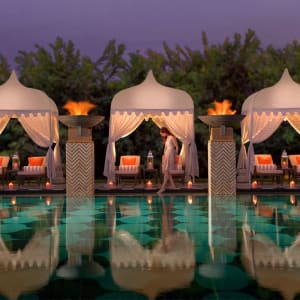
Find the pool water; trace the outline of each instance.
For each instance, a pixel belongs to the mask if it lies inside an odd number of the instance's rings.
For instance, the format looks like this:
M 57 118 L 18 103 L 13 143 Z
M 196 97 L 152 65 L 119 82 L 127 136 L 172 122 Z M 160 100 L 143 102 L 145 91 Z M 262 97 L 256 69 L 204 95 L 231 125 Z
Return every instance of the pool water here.
M 2 196 L 0 204 L 0 299 L 100 299 L 104 300 L 129 299 L 300 299 L 300 208 L 298 195 L 239 195 L 235 197 L 210 197 L 206 195 L 166 195 L 162 197 L 148 195 L 97 196 L 92 198 L 68 198 L 58 195 L 53 196 L 9 197 Z

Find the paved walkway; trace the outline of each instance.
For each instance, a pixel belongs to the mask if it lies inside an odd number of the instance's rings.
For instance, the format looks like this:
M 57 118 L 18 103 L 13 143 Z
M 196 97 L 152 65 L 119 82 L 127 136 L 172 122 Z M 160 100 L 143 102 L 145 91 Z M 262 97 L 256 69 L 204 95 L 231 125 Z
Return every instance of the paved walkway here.
M 121 183 L 120 185 L 109 188 L 105 182 L 95 182 L 95 194 L 107 194 L 130 193 L 139 193 L 143 194 L 148 193 L 155 193 L 160 189 L 160 184 L 151 186 L 153 188 L 148 188 L 144 183 L 136 184 L 128 182 Z M 7 194 L 47 194 L 58 193 L 63 194 L 66 192 L 66 188 L 65 184 L 56 185 L 52 184 L 50 188 L 46 188 L 46 185 L 28 184 L 21 186 L 16 186 L 9 188 L 9 185 L 0 186 L 0 193 L 4 195 Z M 300 193 L 300 183 L 296 183 L 294 188 L 290 188 L 288 181 L 283 184 L 273 184 L 268 182 L 261 185 L 259 183 L 256 189 L 252 189 L 250 184 L 246 183 L 237 183 L 237 193 L 254 193 L 275 192 L 296 193 Z M 187 185 L 177 184 L 178 188 L 176 189 L 167 189 L 165 193 L 208 193 L 208 186 L 206 182 L 196 182 L 189 189 Z

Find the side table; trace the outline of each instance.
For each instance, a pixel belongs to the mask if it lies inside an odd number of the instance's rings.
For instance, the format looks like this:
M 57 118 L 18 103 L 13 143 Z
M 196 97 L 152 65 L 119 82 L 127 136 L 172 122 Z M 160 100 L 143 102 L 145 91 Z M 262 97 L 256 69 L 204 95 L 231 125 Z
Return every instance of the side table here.
M 19 170 L 17 169 L 8 169 L 10 170 L 6 170 L 5 177 L 6 177 L 6 181 L 9 182 L 14 179 L 16 179 L 17 175 Z
M 149 168 L 144 167 L 142 170 L 143 176 L 143 180 L 145 184 L 146 182 L 147 177 L 152 179 L 156 178 L 155 179 L 156 184 L 158 184 L 158 178 L 159 180 L 158 176 L 159 177 L 158 169 L 154 168 L 149 169 Z

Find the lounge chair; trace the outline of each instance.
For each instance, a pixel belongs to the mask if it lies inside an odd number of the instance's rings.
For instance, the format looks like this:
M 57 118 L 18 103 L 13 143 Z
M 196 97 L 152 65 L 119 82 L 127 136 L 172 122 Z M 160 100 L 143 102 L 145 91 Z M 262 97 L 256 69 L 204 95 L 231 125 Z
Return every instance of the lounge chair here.
M 292 175 L 292 176 L 295 182 L 296 182 L 299 177 L 300 179 L 300 154 L 296 155 L 288 155 L 290 163 L 292 170 L 291 169 Z
M 10 157 L 8 156 L 0 156 L 0 175 L 2 182 L 2 184 L 4 184 L 4 180 L 6 177 L 6 173 L 7 169 L 10 159 Z
M 274 163 L 272 157 L 272 155 L 268 154 L 257 154 L 255 155 L 255 159 L 254 174 L 253 175 L 256 179 L 258 176 L 261 180 L 262 185 L 265 177 L 271 177 L 272 179 L 272 183 L 274 183 L 275 178 L 277 182 L 282 183 L 284 174 L 282 169 L 278 169 L 278 167 Z
M 140 157 L 139 155 L 128 155 L 124 156 L 120 156 L 120 164 L 116 171 L 115 170 L 116 180 L 116 184 L 120 184 L 121 177 L 122 178 L 132 178 L 134 179 L 136 183 L 140 178 L 141 174 Z
M 46 179 L 46 165 L 47 167 L 46 160 L 46 156 L 31 156 L 33 157 L 28 157 L 28 165 L 24 166 L 23 166 L 22 170 L 18 171 L 17 174 L 17 178 L 19 182 L 19 184 L 24 184 L 25 180 L 37 180 L 40 185 L 42 180 L 42 178 Z

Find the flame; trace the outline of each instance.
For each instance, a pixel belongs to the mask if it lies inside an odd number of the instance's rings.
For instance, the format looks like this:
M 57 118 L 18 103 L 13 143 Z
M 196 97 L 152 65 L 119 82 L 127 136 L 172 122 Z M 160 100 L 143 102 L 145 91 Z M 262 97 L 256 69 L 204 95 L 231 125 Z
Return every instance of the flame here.
M 208 109 L 208 115 L 232 115 L 236 113 L 236 110 L 231 110 L 232 103 L 230 100 L 224 99 L 222 102 L 214 101 L 213 104 L 215 107 L 215 109 L 211 108 Z
M 86 100 L 78 102 L 72 101 L 73 100 L 68 100 L 66 104 L 62 107 L 65 109 L 69 112 L 70 115 L 88 115 L 89 111 L 97 106 Z

